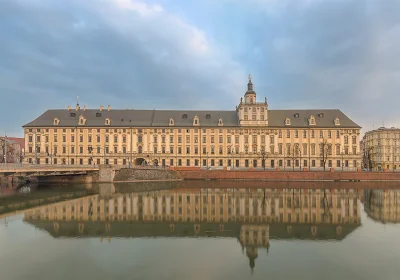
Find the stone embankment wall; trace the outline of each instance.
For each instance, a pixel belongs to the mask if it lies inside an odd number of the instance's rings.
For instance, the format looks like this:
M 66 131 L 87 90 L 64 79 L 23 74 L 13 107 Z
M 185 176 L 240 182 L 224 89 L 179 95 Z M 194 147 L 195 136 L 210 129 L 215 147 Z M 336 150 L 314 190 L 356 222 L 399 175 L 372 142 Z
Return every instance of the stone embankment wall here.
M 115 175 L 113 179 L 114 182 L 121 182 L 144 181 L 159 181 L 164 180 L 162 181 L 175 180 L 181 180 L 182 178 L 178 172 L 173 170 L 153 169 L 141 169 L 123 168 L 125 169 L 116 170 Z
M 45 176 L 41 176 L 37 177 L 39 182 L 42 183 L 90 183 L 95 182 L 94 177 L 98 177 L 91 174 L 87 175 L 83 174 L 84 175 L 65 175 Z
M 276 181 L 400 181 L 400 172 L 333 172 L 325 171 L 327 172 L 319 171 L 254 171 L 212 170 L 189 170 L 179 169 L 179 172 L 184 180 L 253 180 Z

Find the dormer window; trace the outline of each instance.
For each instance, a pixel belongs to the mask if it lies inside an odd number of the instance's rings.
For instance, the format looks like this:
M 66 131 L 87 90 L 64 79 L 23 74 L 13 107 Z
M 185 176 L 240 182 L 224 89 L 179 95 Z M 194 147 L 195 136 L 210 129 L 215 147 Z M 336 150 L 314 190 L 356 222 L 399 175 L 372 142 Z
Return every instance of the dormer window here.
M 170 126 L 173 126 L 174 125 L 174 121 L 173 118 L 170 118 L 169 123 Z
M 292 125 L 291 124 L 290 118 L 286 118 L 285 121 L 285 125 L 290 126 L 288 125 Z
M 188 118 L 187 114 L 183 114 L 182 117 L 183 119 L 187 119 Z
M 325 117 L 324 116 L 324 113 L 318 113 L 318 117 L 321 118 Z
M 299 118 L 299 113 L 295 113 L 294 116 L 295 118 Z
M 105 125 L 110 125 L 111 124 L 111 120 L 108 118 L 106 118 L 105 123 Z
M 72 112 L 70 113 L 70 117 L 75 117 L 76 115 L 76 113 Z
M 211 115 L 210 114 L 206 114 L 206 119 L 211 119 Z
M 195 116 L 193 121 L 193 125 L 196 126 L 200 125 L 199 124 L 199 120 L 198 116 Z
M 97 112 L 96 115 L 96 117 L 101 117 L 103 115 L 99 112 Z
M 58 118 L 54 118 L 53 123 L 53 125 L 58 125 L 60 121 Z
M 339 118 L 337 116 L 334 121 L 335 126 L 339 126 L 340 124 Z
M 218 126 L 223 126 L 223 122 L 222 118 L 219 118 L 218 122 Z
M 309 121 L 309 125 L 316 125 L 315 118 L 312 114 L 308 120 Z
M 79 118 L 79 125 L 85 125 L 86 121 L 86 119 L 81 115 Z

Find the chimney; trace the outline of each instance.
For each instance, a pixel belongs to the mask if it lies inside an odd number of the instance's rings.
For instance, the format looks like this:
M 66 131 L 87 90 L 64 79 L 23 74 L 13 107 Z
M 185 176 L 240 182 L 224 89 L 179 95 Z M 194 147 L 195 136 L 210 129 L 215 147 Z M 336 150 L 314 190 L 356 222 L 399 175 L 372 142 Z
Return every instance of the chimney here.
M 108 106 L 108 111 L 110 111 L 111 110 L 111 106 L 109 104 Z
M 71 110 L 71 106 L 69 104 L 67 107 L 68 112 L 69 111 Z
M 103 111 L 104 107 L 103 105 L 100 105 L 100 111 Z
M 77 104 L 76 106 L 76 110 L 77 112 L 80 108 L 79 104 Z
M 85 104 L 84 106 L 84 111 L 86 111 L 87 110 L 87 106 Z

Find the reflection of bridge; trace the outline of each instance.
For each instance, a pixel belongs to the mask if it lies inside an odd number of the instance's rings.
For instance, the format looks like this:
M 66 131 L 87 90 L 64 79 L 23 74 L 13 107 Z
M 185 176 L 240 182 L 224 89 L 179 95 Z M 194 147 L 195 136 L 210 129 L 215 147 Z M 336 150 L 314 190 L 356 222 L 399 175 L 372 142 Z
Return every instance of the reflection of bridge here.
M 6 164 L 0 164 L 0 176 L 8 176 L 12 175 L 27 176 L 40 176 L 71 175 L 75 175 L 88 174 L 89 172 L 98 171 L 100 167 L 91 165 L 46 165 L 24 164 L 14 164 L 8 163 Z

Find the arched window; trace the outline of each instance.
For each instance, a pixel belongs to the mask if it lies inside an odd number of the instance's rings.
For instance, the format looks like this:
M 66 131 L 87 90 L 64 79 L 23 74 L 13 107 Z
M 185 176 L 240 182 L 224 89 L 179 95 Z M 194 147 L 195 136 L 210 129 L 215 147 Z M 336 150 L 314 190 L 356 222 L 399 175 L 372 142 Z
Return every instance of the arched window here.
M 142 153 L 142 146 L 139 146 L 138 149 L 138 153 Z

